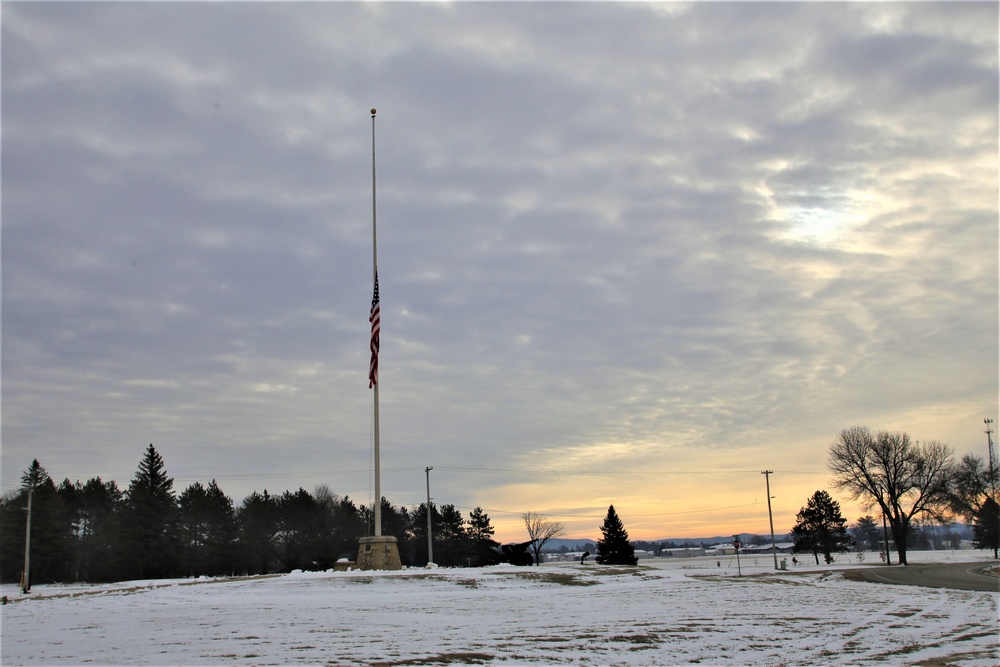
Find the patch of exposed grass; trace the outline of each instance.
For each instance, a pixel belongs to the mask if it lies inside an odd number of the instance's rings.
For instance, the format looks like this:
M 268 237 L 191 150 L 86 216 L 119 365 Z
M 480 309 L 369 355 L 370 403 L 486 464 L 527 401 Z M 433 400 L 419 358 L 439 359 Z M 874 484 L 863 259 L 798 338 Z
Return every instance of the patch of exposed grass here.
M 568 636 L 523 636 L 521 640 L 530 644 L 539 644 L 566 643 L 572 641 L 573 638 Z
M 596 582 L 580 579 L 576 574 L 563 572 L 525 572 L 523 573 L 518 573 L 518 576 L 528 580 L 567 586 L 589 586 L 596 585 Z
M 997 656 L 996 652 L 988 651 L 978 651 L 980 652 L 957 653 L 945 657 L 931 658 L 913 663 L 913 667 L 954 667 L 976 661 L 983 661 L 996 660 Z
M 598 576 L 612 576 L 621 575 L 644 576 L 648 568 L 640 566 L 621 566 L 601 565 L 587 570 L 588 572 Z
M 437 665 L 460 664 L 466 665 L 471 664 L 487 664 L 493 661 L 494 656 L 490 654 L 473 652 L 454 653 L 442 654 L 420 658 L 412 658 L 398 661 L 378 662 L 369 663 L 371 667 L 399 667 L 413 665 Z
M 611 636 L 610 641 L 622 643 L 640 644 L 644 645 L 659 644 L 660 640 L 658 635 L 655 633 L 642 633 L 644 634 L 623 635 Z
M 960 636 L 953 638 L 952 641 L 967 641 L 984 637 L 995 637 L 997 633 L 993 632 L 982 632 L 980 633 L 964 634 Z
M 790 586 L 810 586 L 815 583 L 808 578 L 809 572 L 789 572 L 778 575 L 768 573 L 760 574 L 745 574 L 736 576 L 713 574 L 696 574 L 690 576 L 701 581 L 711 581 L 726 584 L 739 584 L 749 580 L 754 583 L 773 584 L 778 584 Z

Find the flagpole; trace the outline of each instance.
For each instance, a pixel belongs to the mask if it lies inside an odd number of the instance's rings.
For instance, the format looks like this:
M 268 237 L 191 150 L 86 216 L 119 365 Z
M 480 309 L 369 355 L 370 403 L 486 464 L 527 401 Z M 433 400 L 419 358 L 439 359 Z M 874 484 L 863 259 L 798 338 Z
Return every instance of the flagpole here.
M 381 311 L 378 281 L 377 258 L 376 205 L 375 123 L 376 109 L 372 108 L 372 223 L 373 245 L 373 292 L 371 312 L 369 319 L 372 325 L 370 343 L 371 358 L 369 372 L 369 388 L 374 389 L 373 430 L 373 440 L 374 484 L 375 498 L 373 512 L 375 534 L 359 538 L 359 549 L 356 564 L 360 570 L 399 570 L 402 566 L 398 551 L 397 538 L 391 534 L 383 536 L 382 529 L 380 461 L 379 404 L 378 361 L 380 332 Z
M 381 509 L 380 466 L 379 408 L 379 391 L 377 380 L 373 385 L 374 393 L 374 490 L 375 495 L 374 506 L 374 537 L 381 536 Z M 371 108 L 372 124 L 372 179 L 373 209 L 372 213 L 373 243 L 373 287 L 377 290 L 377 245 L 376 222 L 376 176 L 375 153 L 375 124 L 376 108 Z

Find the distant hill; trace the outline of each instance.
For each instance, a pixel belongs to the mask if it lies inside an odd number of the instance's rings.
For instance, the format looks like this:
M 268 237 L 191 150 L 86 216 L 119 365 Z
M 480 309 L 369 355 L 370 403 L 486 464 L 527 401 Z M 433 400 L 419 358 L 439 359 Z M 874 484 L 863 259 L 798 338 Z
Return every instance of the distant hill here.
M 667 542 L 671 542 L 679 546 L 687 544 L 695 545 L 706 544 L 713 545 L 732 542 L 733 535 L 685 538 L 666 538 L 651 540 L 633 540 L 633 542 L 639 541 L 660 544 Z M 545 546 L 544 551 L 561 551 L 564 545 L 568 551 L 581 551 L 588 543 L 595 546 L 599 538 L 582 538 L 558 538 L 548 541 Z M 957 535 L 962 539 L 972 539 L 972 530 L 970 526 L 958 523 L 943 526 L 937 525 L 923 526 L 919 529 L 933 535 L 943 535 L 949 533 Z M 785 541 L 786 535 L 775 535 L 778 542 Z M 749 534 L 744 534 L 744 538 L 749 537 Z
M 599 538 L 556 538 L 548 541 L 545 545 L 545 551 L 553 550 L 559 552 L 564 545 L 570 551 L 576 551 L 581 550 L 586 544 L 595 545 Z M 698 538 L 665 538 L 653 540 L 633 540 L 633 542 L 638 541 L 661 544 L 669 541 L 681 546 L 687 543 L 695 545 L 704 543 L 713 545 L 732 541 L 733 537 L 731 536 L 721 536 Z

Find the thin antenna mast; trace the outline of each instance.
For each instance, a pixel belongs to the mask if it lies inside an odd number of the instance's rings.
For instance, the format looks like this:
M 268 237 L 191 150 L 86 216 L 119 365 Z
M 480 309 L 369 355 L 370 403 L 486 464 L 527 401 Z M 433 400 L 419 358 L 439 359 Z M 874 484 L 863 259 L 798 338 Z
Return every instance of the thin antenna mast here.
M 988 437 L 989 457 L 989 464 L 992 469 L 995 460 L 994 457 L 994 451 L 992 437 L 993 432 L 991 426 L 994 420 L 990 418 L 984 418 L 984 422 L 987 427 L 985 431 Z

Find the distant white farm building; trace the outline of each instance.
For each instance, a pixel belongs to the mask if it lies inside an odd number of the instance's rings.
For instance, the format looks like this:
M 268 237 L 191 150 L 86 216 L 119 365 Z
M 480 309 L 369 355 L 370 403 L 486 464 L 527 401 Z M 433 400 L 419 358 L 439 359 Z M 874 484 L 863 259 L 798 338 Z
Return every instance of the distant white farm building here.
M 748 555 L 761 555 L 772 554 L 772 544 L 766 544 L 764 545 L 741 545 L 740 553 Z M 732 543 L 724 543 L 715 545 L 706 550 L 706 555 L 718 556 L 725 555 L 735 555 L 736 551 Z M 786 542 L 788 543 L 778 543 L 774 545 L 777 553 L 791 554 L 794 550 L 794 543 Z
M 751 555 L 771 554 L 773 545 L 767 544 L 765 545 L 759 545 L 747 546 L 741 549 L 742 552 Z M 774 545 L 777 553 L 790 554 L 794 552 L 794 543 L 788 542 L 783 543 L 777 543 Z
M 701 556 L 705 554 L 705 550 L 699 546 L 691 546 L 687 547 L 673 548 L 663 549 L 661 552 L 662 557 L 684 558 Z
M 723 543 L 715 545 L 709 547 L 705 550 L 705 554 L 712 556 L 733 555 L 736 553 L 736 549 L 732 543 Z

